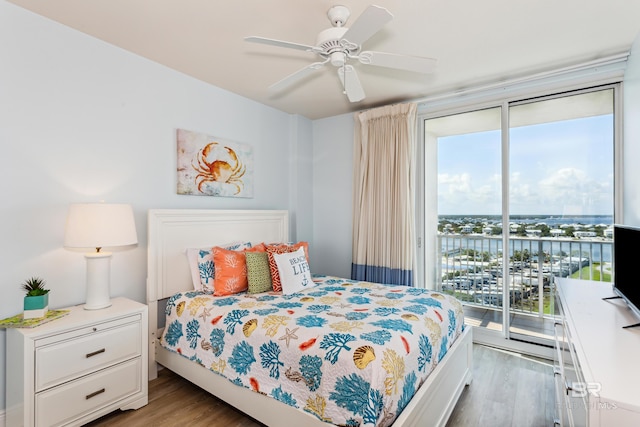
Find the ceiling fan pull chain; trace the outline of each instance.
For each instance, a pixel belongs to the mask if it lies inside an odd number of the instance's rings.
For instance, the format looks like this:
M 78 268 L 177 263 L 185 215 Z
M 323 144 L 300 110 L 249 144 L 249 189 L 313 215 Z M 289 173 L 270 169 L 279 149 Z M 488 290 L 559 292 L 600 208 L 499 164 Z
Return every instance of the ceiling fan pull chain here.
M 343 90 L 343 94 L 347 95 L 347 84 L 346 73 L 346 69 L 347 63 L 346 65 L 347 57 L 346 52 L 344 55 L 344 63 L 342 67 L 343 73 L 343 83 L 344 81 Z

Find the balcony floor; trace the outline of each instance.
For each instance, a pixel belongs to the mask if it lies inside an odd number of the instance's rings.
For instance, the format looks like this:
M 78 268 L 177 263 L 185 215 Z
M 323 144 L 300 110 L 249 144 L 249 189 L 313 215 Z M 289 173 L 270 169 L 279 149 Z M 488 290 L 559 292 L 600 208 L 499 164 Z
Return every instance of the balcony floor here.
M 547 344 L 552 343 L 554 339 L 554 320 L 550 318 L 544 318 L 532 315 L 517 313 L 510 313 L 510 333 L 522 335 L 530 337 L 532 342 Z M 464 305 L 465 321 L 467 325 L 485 328 L 489 330 L 502 331 L 502 311 L 493 309 L 468 305 Z

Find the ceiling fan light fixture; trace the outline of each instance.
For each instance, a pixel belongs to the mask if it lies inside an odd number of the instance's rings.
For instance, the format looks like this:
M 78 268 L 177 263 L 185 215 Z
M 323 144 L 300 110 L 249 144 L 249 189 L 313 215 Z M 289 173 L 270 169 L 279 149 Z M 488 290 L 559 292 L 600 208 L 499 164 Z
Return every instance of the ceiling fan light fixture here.
M 341 51 L 337 51 L 332 53 L 329 55 L 331 65 L 335 67 L 342 67 L 346 62 L 346 54 Z

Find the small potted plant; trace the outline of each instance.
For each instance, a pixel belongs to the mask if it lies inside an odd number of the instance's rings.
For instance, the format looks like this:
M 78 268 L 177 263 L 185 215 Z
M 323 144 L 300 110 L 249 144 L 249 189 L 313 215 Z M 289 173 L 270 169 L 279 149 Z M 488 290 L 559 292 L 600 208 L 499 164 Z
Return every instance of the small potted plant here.
M 26 294 L 24 298 L 24 309 L 23 318 L 28 319 L 44 317 L 48 310 L 48 302 L 49 290 L 45 288 L 45 281 L 41 278 L 37 277 L 33 277 L 23 282 L 22 287 Z

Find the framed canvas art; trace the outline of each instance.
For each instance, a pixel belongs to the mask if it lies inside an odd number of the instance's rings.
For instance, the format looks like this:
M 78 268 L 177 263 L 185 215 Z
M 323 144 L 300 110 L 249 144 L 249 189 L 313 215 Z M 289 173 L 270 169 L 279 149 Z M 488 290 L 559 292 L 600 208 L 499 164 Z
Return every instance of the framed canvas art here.
M 177 194 L 196 195 L 253 198 L 253 154 L 251 145 L 236 142 L 200 133 L 182 129 L 177 129 Z

